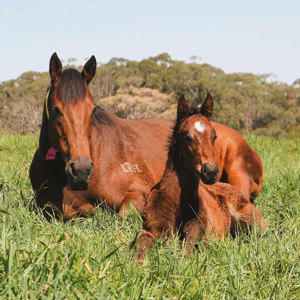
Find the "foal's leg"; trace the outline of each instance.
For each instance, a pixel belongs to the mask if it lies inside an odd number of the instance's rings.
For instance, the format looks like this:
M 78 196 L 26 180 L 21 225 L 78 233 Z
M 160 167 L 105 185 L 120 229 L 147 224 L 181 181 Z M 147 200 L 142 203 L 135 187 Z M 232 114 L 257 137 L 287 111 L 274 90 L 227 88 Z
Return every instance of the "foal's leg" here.
M 190 256 L 193 252 L 193 249 L 197 241 L 202 239 L 205 240 L 206 236 L 205 231 L 203 226 L 198 218 L 193 218 L 186 223 L 183 228 L 183 232 L 185 236 L 187 245 L 187 252 Z
M 143 231 L 139 238 L 138 237 L 137 248 L 137 252 L 135 257 L 135 261 L 138 263 L 139 263 L 145 259 L 147 251 L 151 249 L 154 241 L 155 240 L 155 236 L 149 231 L 143 230 Z
M 163 236 L 167 236 L 170 237 L 170 232 L 176 232 L 171 227 L 167 228 L 160 227 L 161 224 L 159 222 L 157 223 L 152 223 L 153 228 L 149 229 L 144 229 L 138 239 L 137 246 L 137 253 L 135 259 L 136 262 L 139 262 L 145 259 L 146 253 L 152 248 L 153 244 L 153 242 L 163 237 Z
M 249 202 L 244 205 L 239 206 L 238 204 L 235 208 L 235 210 L 233 214 L 232 213 L 234 220 L 235 218 L 236 222 L 233 222 L 232 230 L 237 231 L 241 230 L 246 233 L 250 232 L 253 225 L 259 232 L 262 228 L 263 230 L 267 229 L 268 225 L 261 214 L 260 213 L 256 206 Z

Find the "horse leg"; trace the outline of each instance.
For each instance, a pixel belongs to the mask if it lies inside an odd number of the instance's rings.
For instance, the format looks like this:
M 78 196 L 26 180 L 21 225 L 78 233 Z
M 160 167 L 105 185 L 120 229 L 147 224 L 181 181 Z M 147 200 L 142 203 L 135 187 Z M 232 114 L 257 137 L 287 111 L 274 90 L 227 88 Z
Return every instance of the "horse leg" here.
M 62 207 L 63 195 L 62 190 L 63 189 L 59 188 L 60 184 L 59 182 L 56 182 L 50 179 L 45 181 L 45 183 L 41 184 L 40 187 L 35 189 L 35 193 L 36 203 L 38 207 L 40 207 L 44 216 L 47 220 L 51 219 L 53 217 L 61 221 L 63 218 L 63 214 Z
M 137 252 L 135 258 L 136 263 L 139 263 L 144 260 L 146 255 L 147 251 L 151 249 L 154 241 L 155 240 L 155 236 L 149 231 L 143 230 L 143 231 L 139 238 L 138 237 L 137 248 Z
M 247 233 L 251 232 L 253 225 L 259 232 L 261 229 L 266 230 L 268 226 L 268 225 L 259 211 L 256 207 L 256 206 L 249 202 L 244 205 L 238 205 L 238 209 L 235 209 L 235 212 L 232 214 L 233 220 L 231 228 L 234 234 L 240 230 L 243 232 Z
M 153 244 L 153 242 L 160 238 L 164 236 L 166 236 L 170 237 L 170 232 L 171 230 L 174 234 L 174 229 L 165 227 L 167 228 L 162 227 L 160 222 L 155 223 L 157 222 L 154 221 L 154 223 L 151 222 L 152 227 L 149 229 L 143 229 L 142 233 L 138 239 L 137 246 L 137 252 L 135 260 L 137 262 L 144 260 L 147 252 L 148 251 L 152 248 Z
M 46 219 L 51 219 L 49 218 L 54 217 L 60 221 L 76 218 L 80 216 L 86 216 L 94 214 L 95 207 L 90 203 L 83 197 L 76 197 L 74 193 L 66 187 L 64 188 L 59 188 L 60 183 L 50 179 L 45 185 L 44 187 L 41 187 L 36 196 L 38 206 L 41 208 Z
M 87 200 L 87 192 L 85 191 L 75 191 L 71 190 L 67 185 L 63 190 L 62 210 L 65 219 L 71 219 L 79 217 L 85 217 L 89 216 L 94 215 L 95 211 L 95 206 Z
M 205 240 L 206 238 L 205 230 L 203 226 L 198 218 L 192 218 L 192 219 L 185 223 L 184 227 L 183 228 L 183 232 L 185 236 L 187 245 L 186 250 L 187 248 L 187 252 L 190 256 L 193 252 L 193 249 L 195 245 L 198 240 Z
M 243 171 L 239 170 L 239 173 L 232 171 L 228 177 L 227 179 L 229 184 L 233 186 L 237 189 L 242 192 L 245 197 L 247 197 L 247 199 L 250 199 L 251 191 L 251 184 L 249 176 L 246 172 L 241 172 Z
M 85 216 L 92 213 L 91 212 L 95 208 L 91 204 L 87 203 L 82 203 L 81 202 L 79 206 L 78 200 L 74 197 L 67 197 L 63 189 L 55 189 L 51 188 L 56 183 L 49 181 L 49 183 L 45 189 L 38 192 L 37 199 L 38 204 L 41 208 L 44 215 L 46 219 L 50 219 L 54 217 L 60 221 L 66 220 L 74 218 L 78 218 L 80 216 Z
M 54 174 L 52 169 L 49 168 L 49 163 L 46 162 L 42 156 L 39 148 L 35 153 L 29 171 L 29 175 L 33 189 L 35 193 L 35 197 L 37 206 L 41 208 L 43 214 L 46 219 L 50 219 L 54 217 L 59 220 L 63 219 L 62 209 L 62 205 L 63 195 L 62 191 L 64 183 L 64 173 L 58 173 Z
M 133 203 L 140 214 L 142 212 L 144 207 L 145 201 L 145 197 L 143 193 L 141 192 L 127 192 L 124 196 L 121 202 L 122 204 L 118 212 L 120 216 L 123 216 L 126 211 L 127 213 L 130 204 Z
M 74 205 L 70 204 L 63 204 L 63 215 L 65 220 L 73 219 L 76 218 L 81 217 L 85 217 L 93 215 L 95 211 L 95 207 L 93 205 L 89 203 L 81 204 L 80 207 L 78 207 Z

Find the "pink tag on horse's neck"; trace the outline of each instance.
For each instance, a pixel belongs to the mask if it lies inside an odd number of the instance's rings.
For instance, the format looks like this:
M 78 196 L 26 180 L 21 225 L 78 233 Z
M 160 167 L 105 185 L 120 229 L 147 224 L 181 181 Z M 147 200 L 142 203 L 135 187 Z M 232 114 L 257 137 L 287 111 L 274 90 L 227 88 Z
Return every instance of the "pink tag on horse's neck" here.
M 56 149 L 52 147 L 47 151 L 46 158 L 46 160 L 54 160 L 56 156 Z

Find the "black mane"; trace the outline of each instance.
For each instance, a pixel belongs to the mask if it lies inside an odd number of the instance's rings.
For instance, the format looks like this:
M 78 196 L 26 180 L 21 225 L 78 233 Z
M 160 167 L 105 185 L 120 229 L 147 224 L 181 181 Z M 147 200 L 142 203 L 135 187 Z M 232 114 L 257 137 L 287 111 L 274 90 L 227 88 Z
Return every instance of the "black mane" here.
M 188 116 L 196 115 L 200 115 L 200 110 L 201 106 L 195 106 L 197 107 L 193 106 L 195 107 L 191 107 L 189 110 Z
M 169 134 L 168 138 L 167 147 L 166 145 L 168 152 L 168 158 L 166 164 L 166 170 L 172 168 L 176 168 L 176 164 L 180 164 L 181 163 L 181 159 L 176 146 L 177 142 L 177 136 L 180 124 L 179 124 L 177 120 L 176 119 L 176 123 L 174 124 L 172 132 Z M 193 115 L 201 115 L 200 110 L 201 106 L 190 107 L 187 118 Z
M 78 71 L 74 69 L 67 69 L 62 72 L 61 78 L 58 83 L 57 88 L 57 95 L 62 102 L 66 104 L 76 103 L 79 99 L 82 100 L 86 99 L 85 98 L 86 92 L 86 86 L 79 71 Z
M 95 126 L 99 124 L 104 125 L 108 125 L 114 128 L 115 124 L 111 118 L 109 113 L 105 111 L 105 110 L 98 106 L 96 106 L 93 115 L 93 125 Z

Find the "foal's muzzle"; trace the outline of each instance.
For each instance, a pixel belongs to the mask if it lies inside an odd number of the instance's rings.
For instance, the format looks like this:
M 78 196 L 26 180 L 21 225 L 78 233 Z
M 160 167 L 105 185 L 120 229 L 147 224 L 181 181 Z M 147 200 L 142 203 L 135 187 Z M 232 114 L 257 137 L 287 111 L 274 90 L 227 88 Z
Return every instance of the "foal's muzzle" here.
M 219 172 L 218 164 L 216 163 L 211 164 L 207 163 L 204 163 L 202 166 L 200 176 L 201 180 L 206 184 L 210 185 L 216 183 Z
M 69 184 L 70 184 L 72 190 L 86 190 L 88 186 L 93 170 L 93 163 L 89 158 L 85 157 L 80 157 L 72 161 L 68 162 L 66 166 L 66 172 Z

